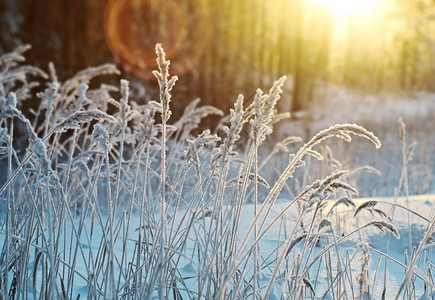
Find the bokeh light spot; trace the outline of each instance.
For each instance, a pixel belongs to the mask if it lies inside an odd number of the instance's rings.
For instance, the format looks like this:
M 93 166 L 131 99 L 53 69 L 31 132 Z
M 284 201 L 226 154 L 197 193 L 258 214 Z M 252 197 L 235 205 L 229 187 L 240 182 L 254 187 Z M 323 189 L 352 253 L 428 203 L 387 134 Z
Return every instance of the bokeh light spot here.
M 208 41 L 210 32 L 208 13 L 205 1 L 198 1 L 190 0 L 185 3 L 179 3 L 172 0 L 113 0 L 108 2 L 105 13 L 104 22 L 105 36 L 108 46 L 115 58 L 123 67 L 127 71 L 146 79 L 154 79 L 152 72 L 157 68 L 155 50 L 155 43 L 161 43 L 165 50 L 167 58 L 171 60 L 171 74 L 181 75 L 190 70 L 194 65 L 201 55 Z M 197 5 L 189 5 L 189 1 Z

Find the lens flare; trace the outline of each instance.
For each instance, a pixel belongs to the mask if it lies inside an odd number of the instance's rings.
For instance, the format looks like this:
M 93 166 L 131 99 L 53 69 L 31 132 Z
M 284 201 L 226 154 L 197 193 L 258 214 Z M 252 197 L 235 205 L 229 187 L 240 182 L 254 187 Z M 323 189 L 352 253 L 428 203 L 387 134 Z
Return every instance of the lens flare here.
M 155 43 L 161 43 L 165 50 L 167 58 L 171 60 L 171 73 L 178 75 L 183 74 L 191 69 L 202 54 L 209 38 L 209 24 L 208 11 L 204 5 L 205 1 L 195 1 L 193 8 L 185 4 L 180 4 L 173 0 L 112 0 L 107 3 L 104 19 L 104 29 L 106 41 L 114 57 L 123 67 L 127 71 L 146 79 L 155 79 L 152 73 L 157 67 L 155 49 Z

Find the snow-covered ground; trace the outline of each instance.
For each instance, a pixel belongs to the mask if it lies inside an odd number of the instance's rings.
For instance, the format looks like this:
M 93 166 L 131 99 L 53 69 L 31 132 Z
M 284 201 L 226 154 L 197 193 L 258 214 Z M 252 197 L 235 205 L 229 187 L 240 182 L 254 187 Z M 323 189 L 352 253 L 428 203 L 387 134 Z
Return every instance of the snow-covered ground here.
M 375 201 L 379 202 L 375 207 L 385 212 L 400 233 L 400 239 L 388 233 L 382 233 L 376 228 L 370 227 L 351 236 L 345 243 L 340 244 L 340 255 L 346 255 L 348 262 L 351 266 L 348 270 L 350 276 L 354 282 L 354 287 L 348 286 L 346 299 L 358 298 L 358 283 L 357 278 L 361 272 L 362 264 L 362 242 L 366 242 L 369 250 L 367 279 L 372 299 L 380 299 L 386 282 L 386 299 L 394 299 L 405 274 L 405 260 L 409 258 L 409 253 L 417 249 L 429 225 L 429 221 L 434 215 L 435 194 L 418 196 L 394 198 L 367 198 L 355 199 L 357 206 L 369 201 Z M 280 199 L 273 207 L 266 221 L 266 226 L 279 215 L 279 218 L 265 233 L 260 242 L 260 252 L 263 260 L 272 264 L 283 250 L 283 245 L 298 216 L 297 206 L 288 206 L 289 202 L 285 199 Z M 197 271 L 201 260 L 195 253 L 197 237 L 192 233 L 183 253 L 179 271 L 181 277 L 185 278 L 191 288 L 197 284 Z M 339 228 L 343 235 L 348 234 L 357 227 L 372 220 L 374 216 L 369 213 L 360 215 L 358 219 L 354 218 L 355 209 L 339 209 L 340 222 Z M 315 299 L 330 299 L 327 295 L 329 283 L 326 268 L 318 268 L 314 266 L 309 275 L 315 283 Z M 88 268 L 84 260 L 78 259 L 76 269 L 75 290 L 73 291 L 74 299 L 79 295 L 81 299 L 87 298 L 88 286 L 86 281 Z M 422 258 L 417 265 L 422 276 L 429 276 L 435 263 L 433 252 L 435 244 L 431 236 L 424 246 Z M 97 226 L 93 230 L 92 244 L 84 237 L 81 242 L 86 258 L 91 251 L 94 256 L 101 251 L 100 241 L 104 239 L 102 230 Z M 242 238 L 250 226 L 253 218 L 254 210 L 254 204 L 245 204 L 242 209 L 238 235 Z M 135 238 L 139 221 L 139 214 L 133 214 L 131 221 L 133 225 L 130 230 L 131 239 L 126 247 L 127 251 L 124 255 L 133 256 L 135 248 Z M 424 298 L 424 286 L 421 279 L 416 278 L 414 286 L 416 299 L 430 299 L 434 296 L 433 291 L 428 291 Z M 272 267 L 262 269 L 260 283 L 263 287 L 267 285 L 271 275 Z M 115 243 L 115 256 L 121 258 L 124 247 L 120 237 Z M 293 248 L 288 257 L 292 261 L 302 250 L 304 241 Z M 276 284 L 271 299 L 280 299 L 282 293 L 280 284 Z M 310 255 L 315 256 L 328 244 L 321 240 Z M 281 266 L 278 282 L 283 282 L 287 279 L 286 265 Z M 337 251 L 330 251 L 332 261 L 336 260 Z M 182 211 L 178 213 L 179 219 L 176 223 L 181 223 L 181 216 L 186 215 Z M 379 253 L 387 254 L 390 259 L 384 259 Z M 41 275 L 37 279 L 37 287 L 41 282 Z M 0 234 L 0 243 L 3 242 L 4 234 Z M 33 290 L 29 289 L 29 295 L 33 295 Z M 319 269 L 321 274 L 315 274 Z M 34 262 L 29 265 L 33 268 Z M 413 210 L 411 214 L 407 209 Z M 184 297 L 188 298 L 184 292 Z

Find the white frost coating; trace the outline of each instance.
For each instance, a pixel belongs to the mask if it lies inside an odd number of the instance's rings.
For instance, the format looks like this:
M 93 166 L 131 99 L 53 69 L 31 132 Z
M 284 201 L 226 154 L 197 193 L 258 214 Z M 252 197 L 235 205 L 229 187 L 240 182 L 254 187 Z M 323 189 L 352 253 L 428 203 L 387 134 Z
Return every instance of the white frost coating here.
M 35 140 L 35 142 L 31 148 L 32 152 L 39 158 L 46 158 L 47 156 L 47 148 L 42 139 L 38 137 Z

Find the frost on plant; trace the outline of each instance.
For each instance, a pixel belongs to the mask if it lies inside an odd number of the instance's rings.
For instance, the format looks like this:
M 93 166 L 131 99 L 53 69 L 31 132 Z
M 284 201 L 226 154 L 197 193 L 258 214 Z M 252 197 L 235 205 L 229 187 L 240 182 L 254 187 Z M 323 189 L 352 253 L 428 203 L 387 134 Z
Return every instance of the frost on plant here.
M 277 104 L 281 96 L 285 77 L 278 79 L 267 93 L 257 89 L 252 103 L 246 104 L 242 95 L 238 96 L 228 116 L 212 106 L 199 106 L 199 98 L 192 101 L 178 120 L 171 119 L 171 93 L 178 77 L 170 75 L 170 65 L 160 44 L 156 48 L 158 68 L 154 73 L 159 87 L 159 100 L 141 99 L 130 90 L 128 81 L 123 79 L 118 86 L 103 84 L 97 87 L 91 82 L 96 76 L 119 73 L 115 66 L 108 64 L 83 70 L 65 81 L 60 81 L 51 63 L 48 74 L 31 66 L 23 66 L 26 47 L 19 47 L 14 52 L 0 56 L 0 162 L 6 166 L 0 190 L 0 270 L 0 298 L 71 299 L 253 299 L 299 299 L 310 296 L 356 298 L 370 294 L 370 246 L 363 243 L 364 232 L 374 230 L 399 239 L 399 232 L 378 201 L 359 202 L 357 190 L 349 179 L 357 170 L 343 170 L 343 164 L 332 156 L 333 146 L 318 147 L 333 137 L 349 143 L 354 135 L 369 140 L 378 149 L 382 144 L 372 132 L 354 124 L 339 124 L 321 131 L 303 144 L 301 138 L 289 136 L 273 145 L 269 144 L 276 123 L 289 115 L 278 113 Z M 326 160 L 326 173 L 314 180 L 310 173 L 298 191 L 290 185 L 297 169 L 307 168 L 318 160 Z M 202 121 L 211 114 L 223 117 L 216 131 L 200 130 Z M 411 285 L 417 275 L 429 286 L 434 286 L 430 278 L 408 268 L 405 286 Z M 30 117 L 23 114 L 20 108 L 28 98 L 40 102 Z M 24 124 L 27 141 L 17 149 L 17 124 Z M 404 162 L 410 162 L 414 147 L 405 147 Z M 37 91 L 34 76 L 44 79 L 46 84 Z M 400 125 L 402 143 L 405 139 L 404 126 Z M 270 176 L 272 165 L 277 165 L 274 175 Z M 426 250 L 426 242 L 417 251 Z M 417 263 L 414 257 L 409 264 Z

